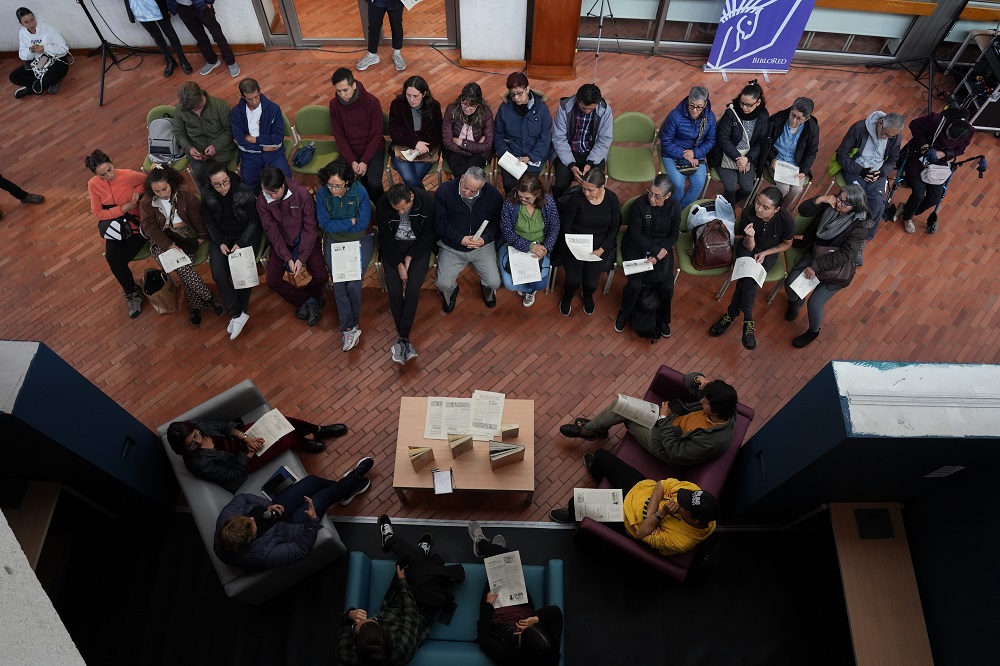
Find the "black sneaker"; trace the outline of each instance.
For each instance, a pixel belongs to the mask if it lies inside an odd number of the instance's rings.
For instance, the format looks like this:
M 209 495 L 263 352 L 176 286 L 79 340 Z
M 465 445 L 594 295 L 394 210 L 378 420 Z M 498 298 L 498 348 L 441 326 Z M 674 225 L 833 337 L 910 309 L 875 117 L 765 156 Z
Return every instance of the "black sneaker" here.
M 382 545 L 383 552 L 388 552 L 389 550 L 388 544 L 394 536 L 393 528 L 390 519 L 385 513 L 379 516 L 377 523 Z
M 589 472 L 593 473 L 593 465 L 595 461 L 596 457 L 594 453 L 588 452 L 583 455 L 583 460 L 585 467 Z
M 452 293 L 452 294 L 450 299 L 444 299 L 443 310 L 446 314 L 452 312 L 455 308 L 457 302 L 457 298 L 459 293 L 459 288 L 457 285 Z M 444 298 L 443 293 L 441 298 Z
M 671 334 L 670 328 L 669 324 L 661 324 L 659 330 L 660 337 L 665 338 L 669 338 Z
M 361 479 L 360 483 L 357 489 L 347 497 L 339 502 L 343 506 L 348 506 L 355 497 L 368 491 L 371 485 L 371 480 L 365 477 Z
M 357 472 L 358 477 L 363 477 L 369 473 L 373 469 L 374 463 L 374 459 L 370 456 L 366 456 L 361 459 L 351 471 Z
M 937 232 L 937 222 L 936 220 L 927 223 L 927 231 L 929 234 L 933 234 Z
M 590 316 L 595 313 L 595 304 L 592 297 L 585 297 L 583 300 L 583 310 L 586 315 Z
M 808 329 L 805 333 L 793 339 L 792 343 L 795 348 L 802 348 L 810 344 L 818 338 L 819 332 L 820 331 L 814 332 Z
M 189 319 L 190 323 L 194 326 L 199 326 L 202 321 L 200 310 L 194 309 L 189 309 Z
M 742 341 L 743 346 L 748 350 L 754 350 L 756 347 L 756 341 L 754 333 L 754 323 L 753 319 L 748 321 L 744 321 Z
M 487 308 L 492 308 L 496 306 L 496 290 L 485 286 L 483 286 L 482 289 L 483 299 L 485 304 Z
M 296 310 L 296 317 L 301 320 L 307 320 L 309 316 L 309 303 L 304 303 Z
M 25 97 L 29 95 L 32 91 L 27 87 L 21 87 L 16 90 L 14 95 L 16 99 L 20 99 Z
M 218 301 L 213 300 L 211 304 L 211 309 L 212 307 L 213 312 L 216 316 L 220 316 L 224 313 L 224 309 L 222 305 L 217 302 Z
M 725 333 L 733 323 L 733 318 L 726 313 L 721 317 L 719 321 L 710 328 L 709 335 L 713 337 L 718 337 Z
M 620 333 L 624 331 L 626 324 L 626 319 L 624 313 L 620 310 L 615 321 L 614 327 L 616 332 Z
M 325 305 L 325 300 L 320 299 L 309 305 L 308 314 L 308 325 L 312 327 L 319 323 L 322 316 L 323 309 Z
M 561 523 L 575 523 L 575 511 L 571 504 L 571 506 L 563 508 L 552 509 L 549 514 L 550 519 L 554 522 Z
M 314 454 L 322 453 L 326 449 L 326 444 L 320 441 L 309 439 L 305 439 L 302 445 L 302 450 L 307 453 Z
M 420 538 L 416 545 L 419 548 L 424 551 L 425 555 L 429 556 L 432 552 L 434 540 L 433 539 L 433 535 L 429 533 L 425 533 Z
M 580 438 L 591 442 L 599 437 L 607 437 L 607 431 L 592 431 L 586 430 L 581 426 L 573 423 L 560 426 L 560 433 L 564 436 L 574 438 Z
M 564 316 L 569 316 L 572 310 L 571 301 L 561 300 L 559 305 L 559 309 L 560 313 Z

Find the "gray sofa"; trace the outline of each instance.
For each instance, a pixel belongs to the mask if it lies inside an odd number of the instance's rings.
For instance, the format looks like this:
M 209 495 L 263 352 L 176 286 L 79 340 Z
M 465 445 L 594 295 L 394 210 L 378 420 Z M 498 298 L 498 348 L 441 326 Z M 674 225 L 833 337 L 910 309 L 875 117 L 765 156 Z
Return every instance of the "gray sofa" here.
M 213 546 L 216 519 L 234 496 L 220 486 L 194 477 L 185 466 L 181 457 L 174 453 L 167 442 L 166 433 L 169 423 L 203 418 L 252 422 L 272 408 L 252 381 L 246 380 L 161 426 L 157 430 L 205 545 L 209 557 L 229 597 L 251 604 L 260 604 L 331 563 L 346 553 L 346 549 L 329 517 L 325 517 L 314 548 L 308 557 L 296 563 L 264 571 L 250 572 L 221 562 L 214 553 Z M 293 451 L 286 451 L 265 467 L 251 474 L 238 492 L 261 495 L 261 485 L 281 466 L 285 465 L 301 478 L 308 473 Z

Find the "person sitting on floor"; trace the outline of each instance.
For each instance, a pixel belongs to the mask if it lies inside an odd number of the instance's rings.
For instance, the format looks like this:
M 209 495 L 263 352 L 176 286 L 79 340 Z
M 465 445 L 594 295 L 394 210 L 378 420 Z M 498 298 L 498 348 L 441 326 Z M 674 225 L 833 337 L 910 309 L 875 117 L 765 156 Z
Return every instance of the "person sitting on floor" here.
M 69 66 L 66 61 L 70 54 L 67 42 L 56 28 L 48 23 L 37 21 L 32 11 L 24 6 L 16 9 L 16 16 L 20 26 L 18 55 L 22 62 L 9 74 L 9 80 L 18 87 L 14 95 L 17 100 L 33 93 L 39 95 L 46 91 L 51 95 L 57 94 L 61 80 L 67 75 Z
M 670 464 L 693 465 L 708 462 L 721 456 L 731 443 L 738 399 L 734 388 L 722 380 L 708 380 L 703 374 L 696 372 L 685 376 L 685 385 L 695 402 L 689 403 L 679 400 L 672 400 L 651 429 L 615 413 L 616 399 L 592 419 L 576 418 L 573 423 L 560 426 L 560 432 L 565 436 L 591 440 L 607 437 L 610 426 L 624 423 L 629 433 L 648 451 L 655 457 Z
M 372 457 L 363 457 L 357 466 L 337 481 L 310 475 L 296 482 L 277 495 L 273 502 L 262 496 L 244 493 L 238 494 L 224 507 L 217 520 L 215 533 L 214 550 L 219 559 L 227 564 L 255 570 L 268 569 L 300 561 L 310 554 L 315 544 L 323 515 L 336 501 L 346 506 L 356 496 L 370 489 L 371 481 L 366 476 L 375 463 Z
M 715 529 L 719 511 L 717 499 L 709 492 L 692 483 L 671 478 L 658 481 L 646 479 L 642 473 L 607 451 L 600 449 L 595 454 L 589 453 L 584 454 L 584 464 L 597 482 L 607 478 L 613 488 L 621 489 L 624 495 L 623 506 L 624 524 L 607 523 L 612 527 L 638 541 L 642 541 L 663 555 L 674 555 L 690 551 L 712 534 Z M 575 507 L 571 497 L 568 507 L 553 509 L 549 515 L 553 521 L 563 523 L 575 522 Z
M 544 666 L 556 666 L 560 660 L 560 643 L 563 626 L 563 614 L 558 606 L 547 606 L 536 611 L 530 599 L 527 603 L 497 608 L 493 606 L 498 594 L 487 585 L 484 590 L 480 610 L 477 641 L 484 653 L 498 666 L 514 666 L 525 664 Z M 488 541 L 478 521 L 470 521 L 468 525 L 469 534 L 473 541 L 473 552 L 475 556 L 485 558 L 509 552 L 504 537 L 498 534 Z
M 439 622 L 449 624 L 456 607 L 451 589 L 465 580 L 465 572 L 461 564 L 446 565 L 440 555 L 433 553 L 433 535 L 425 533 L 415 546 L 396 537 L 389 517 L 383 514 L 377 519 L 383 552 L 392 551 L 397 558 L 396 575 L 386 593 L 376 616 L 369 616 L 365 609 L 350 608 L 342 617 L 343 626 L 336 648 L 337 660 L 344 666 L 364 665 L 403 666 L 413 659 L 418 649 L 428 637 L 431 627 L 440 610 Z
M 283 452 L 291 448 L 310 453 L 322 453 L 327 446 L 322 440 L 345 435 L 348 426 L 340 423 L 318 426 L 306 421 L 288 417 L 295 430 L 273 443 L 263 454 L 257 455 L 264 443 L 262 438 L 249 437 L 246 433 L 253 425 L 207 419 L 172 422 L 167 431 L 167 440 L 173 451 L 182 456 L 187 469 L 197 477 L 218 484 L 234 494 L 246 480 L 248 474 L 264 466 Z
M 533 305 L 536 292 L 544 289 L 548 282 L 550 267 L 550 256 L 559 236 L 560 223 L 558 209 L 552 196 L 545 193 L 543 186 L 537 175 L 526 172 L 519 179 L 516 188 L 512 190 L 504 201 L 501 213 L 501 234 L 503 242 L 499 249 L 499 261 L 502 282 L 507 289 L 519 293 L 524 307 Z M 511 247 L 519 251 L 530 254 L 539 262 L 540 278 L 537 282 L 514 284 L 509 254 Z

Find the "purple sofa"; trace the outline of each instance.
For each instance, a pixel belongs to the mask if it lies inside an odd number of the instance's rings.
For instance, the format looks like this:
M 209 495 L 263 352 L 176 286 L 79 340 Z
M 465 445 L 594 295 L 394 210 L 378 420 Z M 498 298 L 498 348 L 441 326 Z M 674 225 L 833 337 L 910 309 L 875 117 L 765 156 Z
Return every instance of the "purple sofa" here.
M 721 499 L 722 490 L 755 414 L 754 410 L 738 402 L 735 428 L 731 444 L 721 457 L 711 462 L 692 466 L 671 465 L 659 460 L 646 451 L 630 434 L 626 434 L 617 452 L 617 456 L 643 473 L 646 478 L 655 479 L 675 478 L 692 482 Z M 655 569 L 680 581 L 686 580 L 697 550 L 675 556 L 664 556 L 644 544 L 622 534 L 599 522 L 586 517 L 580 524 L 578 534 L 583 533 L 626 553 Z M 659 369 L 643 399 L 659 404 L 675 398 L 690 400 L 684 381 L 685 375 L 663 364 Z M 608 480 L 602 480 L 600 487 L 609 487 Z

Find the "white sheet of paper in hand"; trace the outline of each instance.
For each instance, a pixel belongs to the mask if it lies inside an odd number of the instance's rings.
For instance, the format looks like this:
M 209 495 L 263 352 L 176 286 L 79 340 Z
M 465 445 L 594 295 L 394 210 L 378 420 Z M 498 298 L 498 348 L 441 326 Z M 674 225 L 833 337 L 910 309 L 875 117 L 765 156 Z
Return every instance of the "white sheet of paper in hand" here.
M 804 271 L 788 286 L 802 299 L 803 299 L 815 289 L 821 282 L 815 276 L 812 278 L 806 278 Z
M 160 254 L 159 259 L 164 271 L 168 273 L 172 272 L 178 268 L 192 263 L 191 259 L 180 249 L 175 247 Z
M 484 219 L 482 223 L 476 232 L 473 237 L 474 240 L 479 240 L 487 227 L 489 223 L 489 220 Z
M 508 255 L 513 285 L 518 285 L 539 282 L 541 279 L 541 274 L 540 261 L 531 253 L 522 252 L 513 247 L 508 246 Z
M 757 282 L 758 286 L 762 287 L 767 274 L 767 272 L 762 265 L 757 262 L 753 257 L 740 257 L 735 261 L 731 280 L 735 281 L 744 278 L 752 278 Z
M 799 170 L 797 166 L 777 159 L 775 165 L 774 178 L 775 182 L 791 185 L 800 185 L 799 174 Z
M 498 161 L 498 165 L 516 178 L 520 178 L 529 166 L 516 158 L 510 153 L 506 151 L 503 156 Z
M 411 162 L 415 159 L 421 155 L 416 149 L 407 149 L 401 151 L 401 154 L 404 159 Z
M 565 234 L 564 238 L 567 246 L 576 259 L 583 261 L 601 261 L 603 258 L 592 254 L 593 248 L 593 234 Z
M 623 261 L 622 265 L 625 276 L 653 270 L 654 264 L 650 263 L 647 259 L 637 259 L 635 260 Z
M 402 3 L 407 10 L 412 10 L 414 6 L 418 4 L 422 0 L 402 0 Z
M 228 260 L 234 288 L 240 289 L 248 288 L 259 285 L 259 276 L 256 267 L 256 262 L 254 250 L 248 247 L 243 247 L 229 253 Z
M 348 282 L 362 279 L 361 254 L 361 248 L 360 241 L 351 241 L 340 243 L 332 243 L 330 259 L 332 282 Z

